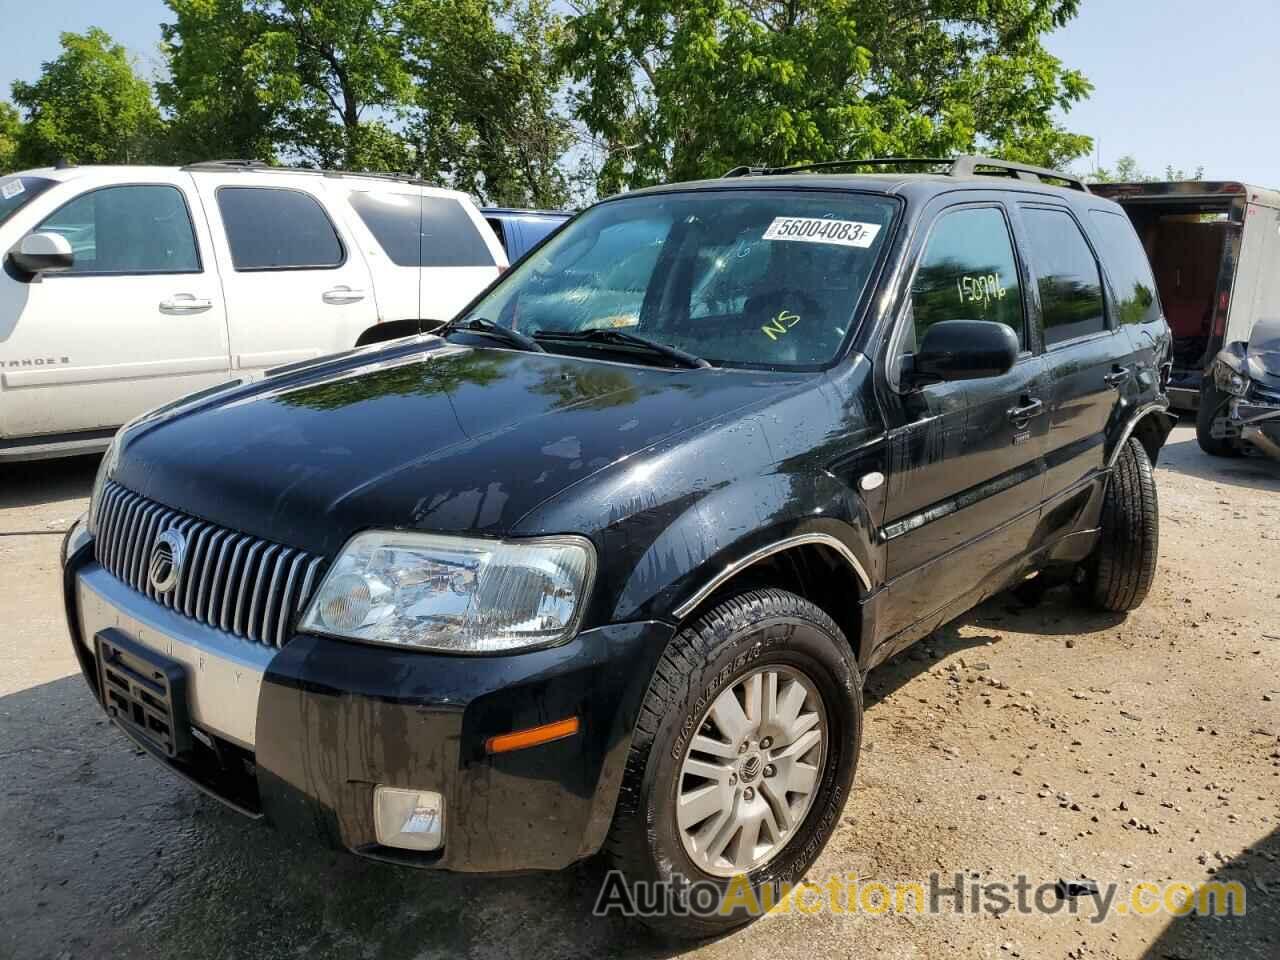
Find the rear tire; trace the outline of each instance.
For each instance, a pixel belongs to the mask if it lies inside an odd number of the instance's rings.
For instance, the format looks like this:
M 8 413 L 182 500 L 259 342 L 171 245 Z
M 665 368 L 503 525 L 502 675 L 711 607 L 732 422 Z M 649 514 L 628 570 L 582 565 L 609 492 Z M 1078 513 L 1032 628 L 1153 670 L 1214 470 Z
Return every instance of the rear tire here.
M 749 908 L 707 914 L 700 894 L 714 889 L 716 899 L 744 888 L 731 874 L 737 862 L 761 906 L 779 902 L 784 884 L 800 882 L 837 825 L 854 777 L 862 730 L 862 685 L 856 661 L 844 634 L 820 608 L 800 597 L 778 589 L 761 589 L 728 598 L 685 627 L 672 639 L 650 682 L 627 759 L 618 803 L 605 850 L 611 866 L 621 872 L 636 904 L 662 902 L 662 915 L 640 917 L 660 933 L 684 939 L 717 936 L 748 923 L 759 915 Z M 741 706 L 748 721 L 756 702 L 760 721 L 735 738 L 716 713 L 726 694 Z M 709 813 L 691 810 L 691 799 L 713 790 L 717 799 Z M 662 900 L 641 896 L 636 883 L 654 884 L 668 896 Z M 794 723 L 813 724 L 794 736 L 783 721 L 796 701 Z M 693 763 L 725 772 L 710 779 L 689 770 Z M 803 761 L 809 781 L 798 785 L 794 777 Z M 750 823 L 755 842 L 747 841 L 747 827 L 734 827 L 735 822 Z M 728 837 L 721 856 L 716 839 Z M 682 896 L 698 910 L 682 908 Z M 705 750 L 712 740 L 722 751 Z M 773 829 L 791 818 L 791 827 Z M 824 732 L 815 743 L 813 730 Z
M 1159 527 L 1158 501 L 1152 466 L 1146 450 L 1137 439 L 1131 437 L 1126 442 L 1109 477 L 1102 510 L 1100 540 L 1087 560 L 1078 568 L 1074 584 L 1078 597 L 1098 609 L 1114 612 L 1127 612 L 1137 608 L 1145 599 L 1153 581 L 1158 557 Z
M 1201 387 L 1200 400 L 1196 418 L 1196 435 L 1199 446 L 1208 455 L 1222 457 L 1239 457 L 1243 452 L 1235 442 L 1229 439 L 1213 437 L 1212 430 L 1214 423 L 1230 399 L 1229 395 L 1219 389 L 1212 379 L 1208 379 Z

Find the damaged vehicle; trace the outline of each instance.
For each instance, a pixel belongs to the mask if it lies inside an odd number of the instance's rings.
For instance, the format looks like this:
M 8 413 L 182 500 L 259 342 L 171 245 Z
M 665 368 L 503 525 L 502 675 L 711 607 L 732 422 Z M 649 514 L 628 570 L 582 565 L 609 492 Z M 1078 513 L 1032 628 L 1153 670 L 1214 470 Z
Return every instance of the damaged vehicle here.
M 1218 354 L 1211 368 L 1211 381 L 1207 384 L 1197 420 L 1197 434 L 1200 445 L 1208 453 L 1220 456 L 1239 455 L 1245 446 L 1250 446 L 1275 459 L 1280 460 L 1280 318 L 1257 321 L 1252 330 L 1248 341 L 1231 343 Z
M 551 871 L 602 852 L 629 882 L 650 890 L 727 892 L 737 875 L 770 892 L 803 879 L 842 816 L 860 752 L 866 672 L 983 600 L 1036 576 L 1071 586 L 1079 603 L 1120 613 L 1140 606 L 1155 579 L 1159 523 L 1153 466 L 1173 424 L 1162 386 L 1171 340 L 1153 288 L 1149 264 L 1123 210 L 1066 174 L 986 158 L 934 161 L 935 173 L 899 173 L 900 161 L 738 171 L 717 180 L 642 189 L 595 204 L 558 230 L 438 332 L 271 371 L 262 381 L 224 385 L 154 412 L 121 429 L 99 471 L 89 510 L 64 541 L 65 604 L 72 644 L 92 696 L 127 737 L 162 765 L 243 814 L 378 861 L 459 872 Z M 664 899 L 663 932 L 695 937 L 719 934 L 753 918 L 744 908 L 689 912 Z
M 1205 452 L 1218 456 L 1240 455 L 1250 446 L 1276 457 L 1277 357 L 1277 324 L 1280 317 L 1280 192 L 1234 181 L 1187 181 L 1179 182 L 1094 184 L 1092 191 L 1119 202 L 1133 222 L 1153 266 L 1158 294 L 1174 338 L 1168 393 L 1174 406 L 1196 412 L 1198 443 Z

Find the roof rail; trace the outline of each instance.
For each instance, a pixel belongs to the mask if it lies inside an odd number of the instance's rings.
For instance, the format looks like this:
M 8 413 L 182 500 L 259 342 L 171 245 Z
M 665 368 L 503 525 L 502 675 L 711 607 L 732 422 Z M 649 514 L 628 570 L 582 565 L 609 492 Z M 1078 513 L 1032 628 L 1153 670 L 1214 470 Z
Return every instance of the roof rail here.
M 345 177 L 361 177 L 422 186 L 437 186 L 410 173 L 352 171 L 301 166 L 291 166 L 277 165 L 261 160 L 239 159 L 221 159 L 195 162 L 184 165 L 181 169 L 186 171 L 227 172 L 243 171 L 300 174 L 310 174 L 334 178 Z
M 945 175 L 953 177 L 967 177 L 991 175 L 1011 176 L 1028 182 L 1057 181 L 1069 188 L 1089 192 L 1089 188 L 1081 178 L 1071 174 L 1040 167 L 979 155 L 964 155 L 953 158 L 907 157 L 891 157 L 825 161 L 781 167 L 749 166 L 745 165 L 734 168 L 723 175 L 724 177 L 765 176 L 848 167 L 907 166 L 923 166 L 946 167 Z

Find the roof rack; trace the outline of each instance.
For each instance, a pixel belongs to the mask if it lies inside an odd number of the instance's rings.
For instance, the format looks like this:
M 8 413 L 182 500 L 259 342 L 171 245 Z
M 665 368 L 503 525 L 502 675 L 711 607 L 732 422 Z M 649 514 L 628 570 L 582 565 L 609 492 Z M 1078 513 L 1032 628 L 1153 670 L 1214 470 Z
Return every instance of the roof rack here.
M 979 155 L 965 155 L 954 158 L 894 157 L 826 161 L 782 167 L 738 166 L 727 172 L 723 177 L 767 176 L 847 167 L 886 166 L 925 166 L 946 167 L 945 175 L 957 178 L 979 176 L 1009 176 L 1029 182 L 1050 181 L 1060 183 L 1071 189 L 1089 192 L 1089 188 L 1082 179 L 1074 175 L 1041 167 Z
M 234 172 L 238 171 L 271 172 L 298 174 L 310 174 L 334 178 L 345 177 L 358 177 L 376 179 L 392 182 L 424 186 L 437 186 L 410 173 L 400 173 L 352 171 L 301 166 L 282 166 L 260 160 L 244 159 L 218 159 L 189 163 L 180 168 L 186 171 L 203 171 Z

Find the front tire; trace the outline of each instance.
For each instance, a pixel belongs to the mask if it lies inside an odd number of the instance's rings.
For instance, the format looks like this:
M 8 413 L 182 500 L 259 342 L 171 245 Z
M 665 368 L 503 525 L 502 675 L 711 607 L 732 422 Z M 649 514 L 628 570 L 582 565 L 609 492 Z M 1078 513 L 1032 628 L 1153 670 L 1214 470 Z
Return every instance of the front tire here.
M 746 592 L 725 600 L 682 629 L 670 643 L 653 676 L 636 727 L 605 852 L 637 895 L 640 882 L 660 891 L 663 915 L 641 917 L 661 932 L 683 938 L 715 937 L 758 917 L 748 898 L 735 909 L 707 912 L 705 900 L 692 894 L 715 890 L 717 900 L 727 892 L 742 894 L 742 875 L 762 908 L 780 901 L 785 884 L 800 882 L 838 823 L 853 780 L 862 730 L 862 684 L 855 658 L 843 633 L 820 608 L 796 595 L 773 588 Z
M 1127 612 L 1137 608 L 1145 599 L 1153 582 L 1158 555 L 1159 531 L 1158 501 L 1151 460 L 1138 439 L 1130 437 L 1126 442 L 1109 477 L 1102 510 L 1100 539 L 1089 558 L 1077 569 L 1075 583 L 1077 595 L 1092 606 L 1109 612 Z
M 1218 388 L 1212 380 L 1212 374 L 1206 374 L 1206 382 L 1202 384 L 1199 405 L 1196 418 L 1196 435 L 1199 446 L 1208 455 L 1220 457 L 1238 457 L 1242 455 L 1242 451 L 1236 443 L 1227 438 L 1214 438 L 1212 432 L 1214 423 L 1230 399 L 1229 395 Z

